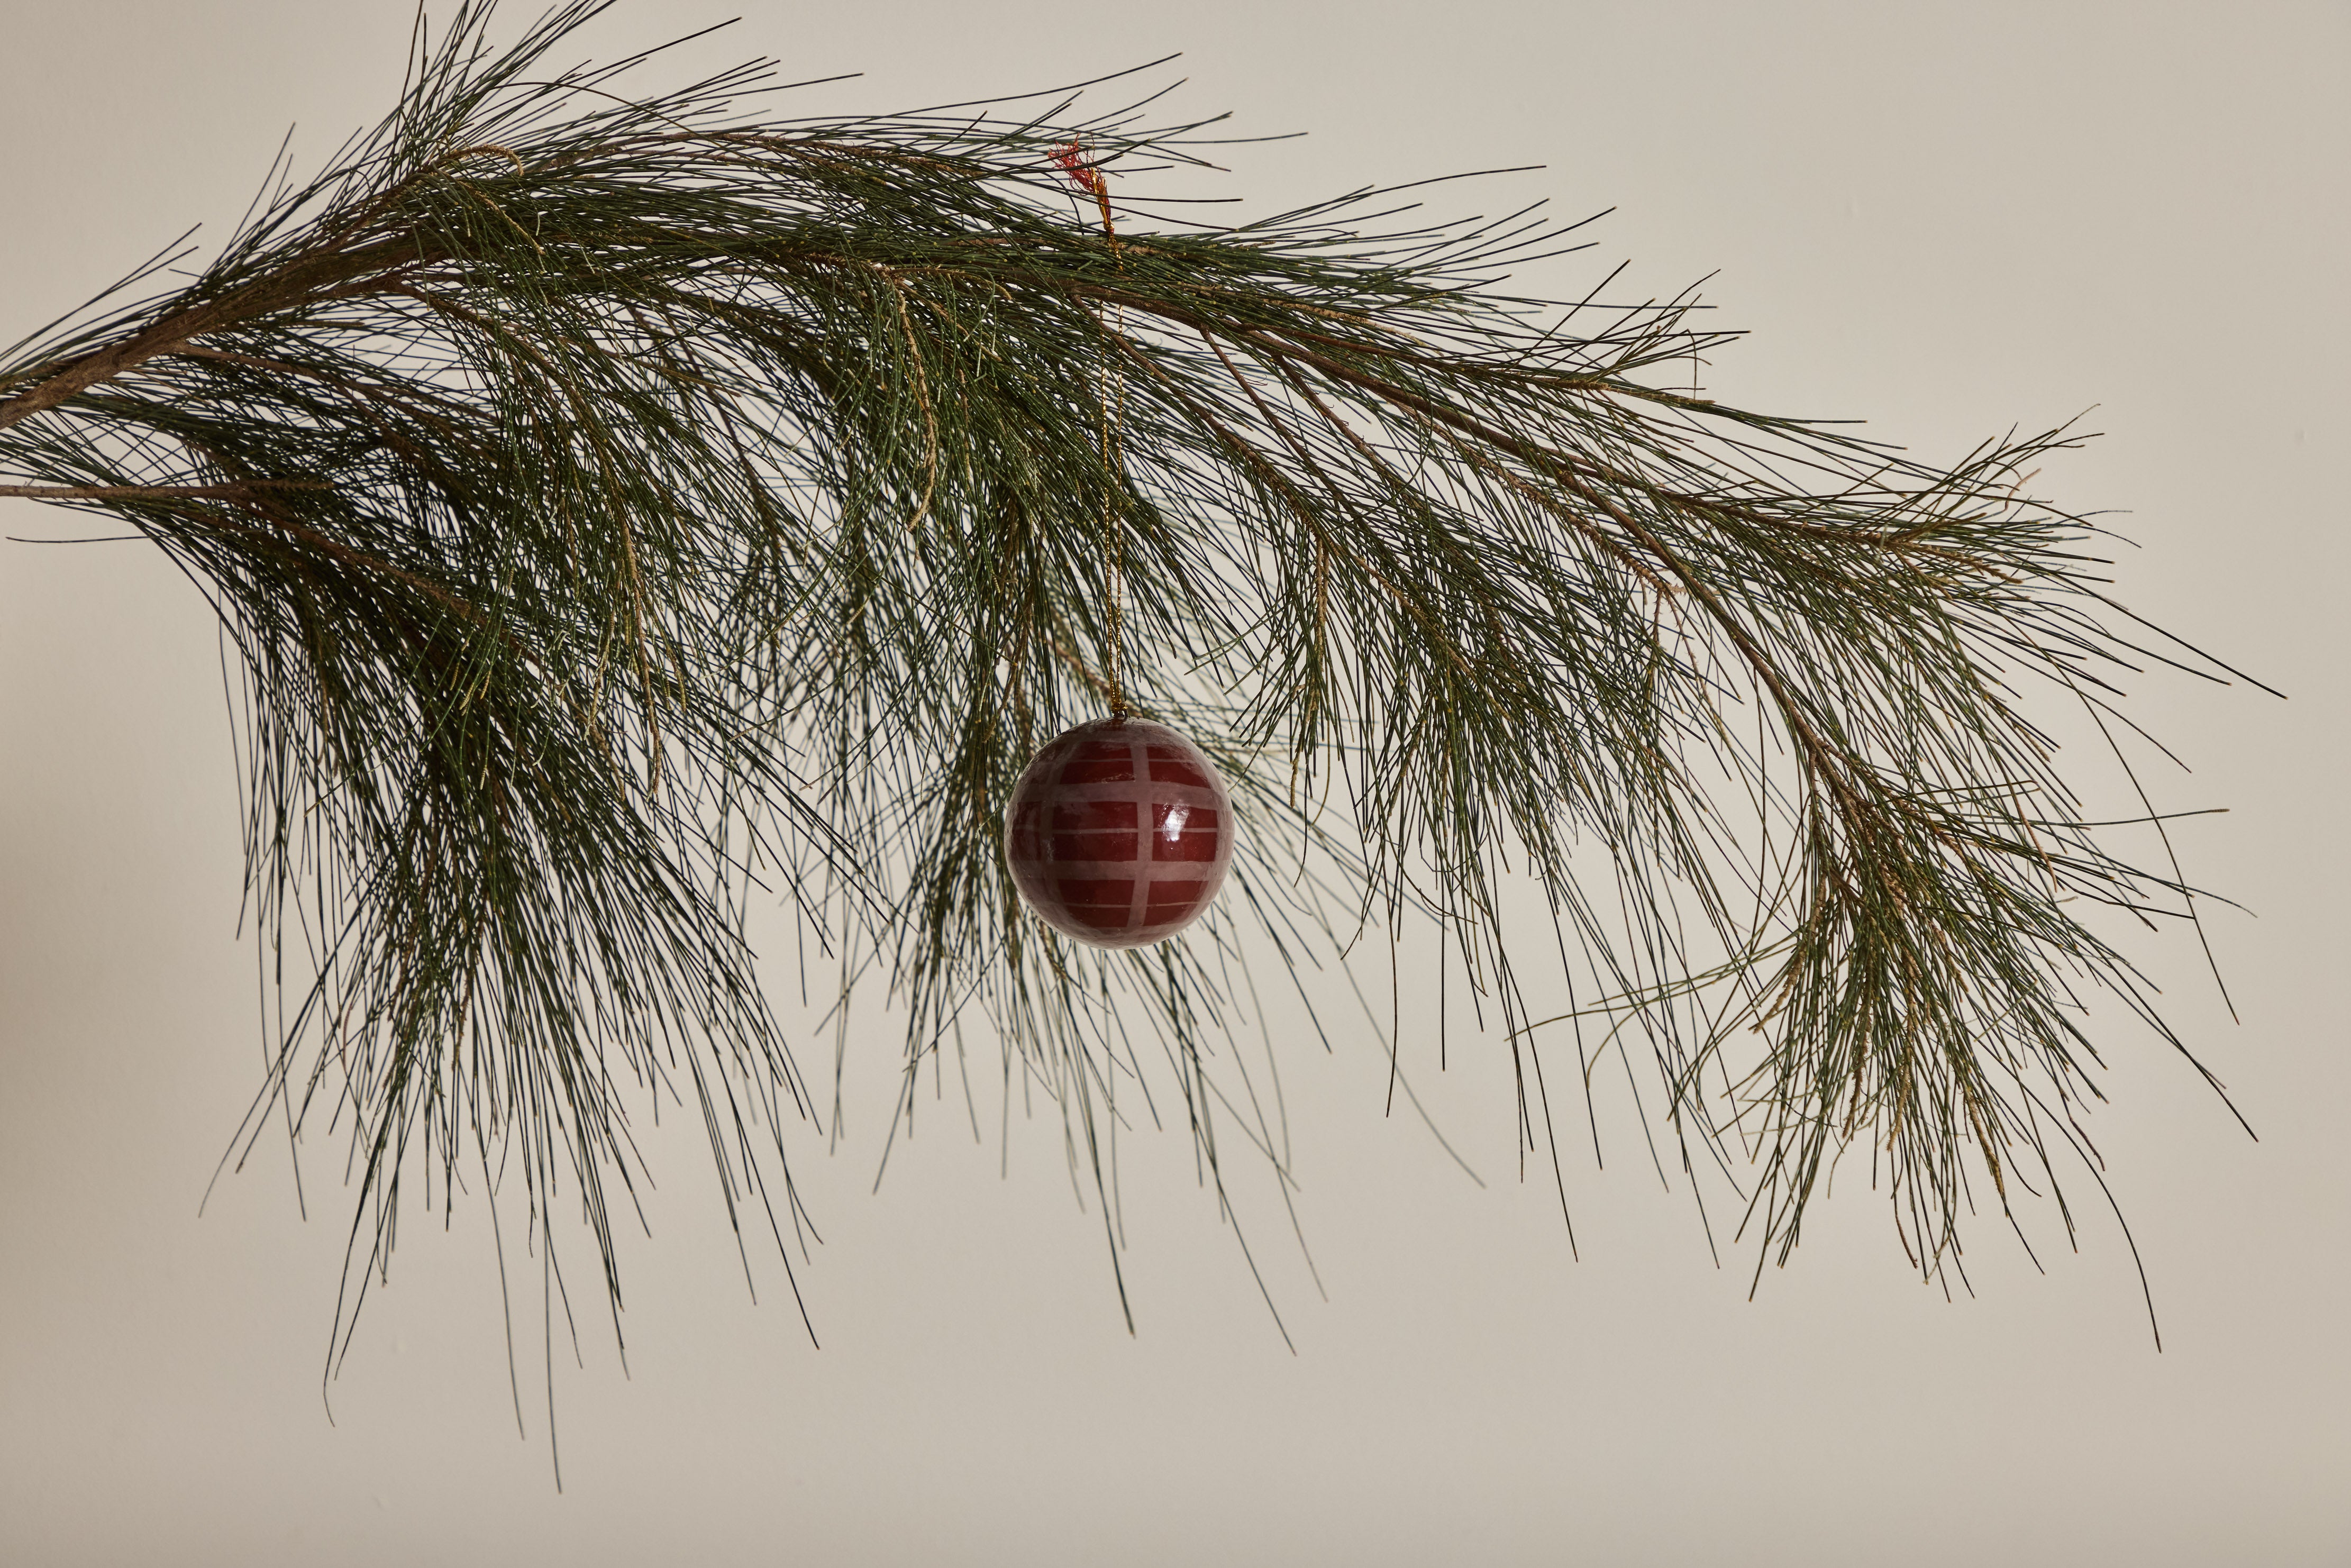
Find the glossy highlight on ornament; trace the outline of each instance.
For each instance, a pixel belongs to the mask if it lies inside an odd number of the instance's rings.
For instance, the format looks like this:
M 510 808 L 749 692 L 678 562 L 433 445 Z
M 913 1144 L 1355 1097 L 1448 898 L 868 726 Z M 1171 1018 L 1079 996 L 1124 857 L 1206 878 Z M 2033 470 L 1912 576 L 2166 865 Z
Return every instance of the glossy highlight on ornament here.
M 1109 949 L 1163 941 L 1198 917 L 1215 898 L 1230 863 L 1236 838 L 1228 793 L 1207 758 L 1175 729 L 1127 716 L 1095 721 L 1067 731 L 1042 748 L 1023 771 L 1006 810 L 1005 843 L 1008 863 L 1021 895 L 1048 925 L 1078 940 Z

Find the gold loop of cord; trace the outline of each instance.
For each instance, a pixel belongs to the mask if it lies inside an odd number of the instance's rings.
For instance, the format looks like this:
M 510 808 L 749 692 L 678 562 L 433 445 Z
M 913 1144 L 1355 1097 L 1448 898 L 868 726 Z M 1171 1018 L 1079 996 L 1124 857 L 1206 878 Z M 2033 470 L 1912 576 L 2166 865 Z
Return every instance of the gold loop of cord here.
M 1129 709 L 1120 669 L 1120 653 L 1123 637 L 1123 530 L 1118 522 L 1113 476 L 1120 471 L 1121 454 L 1116 441 L 1123 413 L 1123 379 L 1115 377 L 1113 367 L 1112 317 L 1103 313 L 1104 346 L 1102 438 L 1106 487 L 1103 508 L 1103 555 L 1107 591 L 1105 676 L 1113 718 L 1124 718 Z
M 1102 458 L 1105 485 L 1102 502 L 1102 545 L 1105 584 L 1103 680 L 1113 719 L 1123 719 L 1131 712 L 1120 670 L 1120 649 L 1123 639 L 1123 531 L 1118 523 L 1114 476 L 1120 472 L 1122 453 L 1118 438 L 1123 410 L 1123 380 L 1116 373 L 1113 336 L 1115 308 L 1097 303 L 1095 312 L 1102 336 L 1102 361 L 1098 385 Z M 1081 162 L 1081 144 L 1073 141 L 1063 154 L 1055 155 L 1073 180 L 1095 199 L 1106 241 L 1119 270 L 1124 270 L 1104 178 L 1097 167 Z

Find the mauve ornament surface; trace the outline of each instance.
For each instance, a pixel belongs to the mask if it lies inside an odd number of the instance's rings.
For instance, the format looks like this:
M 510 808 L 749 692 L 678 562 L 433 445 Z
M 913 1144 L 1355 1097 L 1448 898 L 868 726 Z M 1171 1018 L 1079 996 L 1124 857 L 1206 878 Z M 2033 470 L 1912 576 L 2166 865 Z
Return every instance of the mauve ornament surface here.
M 1006 854 L 1018 890 L 1042 919 L 1064 934 L 1092 946 L 1119 949 L 1164 940 L 1196 918 L 1215 898 L 1228 869 L 1236 840 L 1229 794 L 1207 758 L 1179 733 L 1162 725 L 1130 717 L 1098 720 L 1069 730 L 1043 747 L 1016 784 L 1006 815 Z

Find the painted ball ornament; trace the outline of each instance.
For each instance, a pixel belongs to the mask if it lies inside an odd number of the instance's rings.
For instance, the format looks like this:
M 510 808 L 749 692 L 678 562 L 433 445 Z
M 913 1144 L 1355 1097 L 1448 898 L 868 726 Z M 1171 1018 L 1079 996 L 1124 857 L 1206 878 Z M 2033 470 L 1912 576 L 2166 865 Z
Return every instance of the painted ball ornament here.
M 1028 765 L 1014 789 L 1006 812 L 1006 854 L 1020 894 L 1047 924 L 1077 940 L 1105 948 L 1129 947 L 1164 940 L 1196 919 L 1215 898 L 1229 866 L 1236 839 L 1228 792 L 1207 757 L 1179 733 L 1162 725 L 1130 717 L 1112 717 L 1071 728 L 1046 745 Z

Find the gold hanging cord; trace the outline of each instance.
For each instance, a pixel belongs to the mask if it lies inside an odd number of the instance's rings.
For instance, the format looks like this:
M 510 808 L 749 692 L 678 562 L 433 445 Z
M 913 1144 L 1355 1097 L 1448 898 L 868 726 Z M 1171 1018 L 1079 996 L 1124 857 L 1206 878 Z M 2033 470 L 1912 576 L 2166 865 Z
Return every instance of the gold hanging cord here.
M 1105 488 L 1101 528 L 1108 602 L 1105 607 L 1103 681 L 1113 719 L 1124 719 L 1130 710 L 1120 672 L 1120 647 L 1123 634 L 1123 541 L 1113 494 Z M 1106 478 L 1120 472 L 1119 426 L 1123 419 L 1123 382 L 1115 367 L 1111 333 L 1117 328 L 1116 307 L 1097 303 L 1094 308 L 1103 332 L 1102 364 L 1098 384 L 1102 463 Z M 1123 260 L 1115 232 L 1105 178 L 1079 139 L 1055 148 L 1051 158 L 1074 186 L 1094 198 L 1106 240 L 1114 261 L 1123 272 Z

